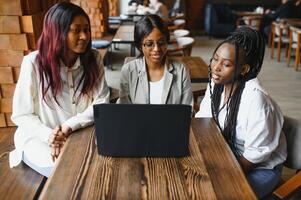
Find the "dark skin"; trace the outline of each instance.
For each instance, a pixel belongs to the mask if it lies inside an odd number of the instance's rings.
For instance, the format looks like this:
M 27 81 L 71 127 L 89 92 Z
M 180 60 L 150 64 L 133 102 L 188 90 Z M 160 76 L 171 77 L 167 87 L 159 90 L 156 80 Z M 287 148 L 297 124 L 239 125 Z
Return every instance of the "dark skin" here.
M 72 67 L 76 61 L 79 55 L 80 54 L 85 52 L 89 41 L 90 41 L 91 37 L 90 31 L 89 24 L 88 20 L 83 16 L 79 15 L 80 16 L 75 16 L 71 24 L 70 25 L 70 29 L 67 36 L 66 44 L 68 48 L 67 54 L 62 56 L 62 60 L 67 67 Z M 51 148 L 51 155 L 54 162 L 58 157 L 66 141 L 68 136 L 73 132 L 70 127 L 66 125 L 62 125 L 54 128 L 49 138 L 48 142 Z
M 231 95 L 230 93 L 232 85 L 232 78 L 235 71 L 234 59 L 235 57 L 235 50 L 234 45 L 228 43 L 224 43 L 226 44 L 221 45 L 214 55 L 211 63 L 212 75 L 212 79 L 215 84 L 222 84 L 224 85 L 225 93 L 225 97 L 224 102 L 226 102 L 228 98 L 232 95 L 236 87 L 236 85 L 234 82 L 234 87 Z M 242 156 L 241 155 L 238 159 L 238 160 L 245 174 L 246 174 L 250 171 L 256 167 L 256 164 L 252 163 Z M 244 75 L 249 71 L 250 67 L 250 66 L 246 64 L 241 66 L 238 71 L 240 75 Z
M 49 144 L 52 149 L 51 152 L 52 160 L 55 161 L 58 157 L 68 137 L 71 133 L 72 131 L 70 127 L 63 125 L 62 126 L 58 126 L 53 129 L 52 133 L 49 138 L 48 141 Z
M 238 160 L 245 174 L 247 174 L 253 169 L 256 167 L 256 164 L 253 163 L 249 161 L 245 158 L 242 156 L 240 156 Z
M 154 28 L 151 33 L 143 38 L 142 43 L 141 49 L 145 58 L 146 62 L 148 75 L 148 79 L 153 82 L 158 81 L 163 77 L 164 73 L 164 68 L 165 60 L 167 49 L 167 45 L 159 46 L 158 45 L 158 41 L 164 41 L 166 40 L 164 35 L 158 28 Z M 151 49 L 147 48 L 144 44 L 148 44 L 149 43 L 155 43 L 155 46 Z

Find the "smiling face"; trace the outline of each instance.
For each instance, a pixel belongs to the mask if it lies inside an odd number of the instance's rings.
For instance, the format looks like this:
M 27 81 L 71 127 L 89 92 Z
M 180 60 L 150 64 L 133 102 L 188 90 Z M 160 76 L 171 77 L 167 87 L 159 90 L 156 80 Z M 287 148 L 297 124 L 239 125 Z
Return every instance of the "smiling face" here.
M 216 52 L 213 56 L 211 63 L 211 67 L 212 79 L 215 84 L 223 84 L 227 86 L 228 85 L 232 84 L 233 77 L 235 72 L 235 66 L 234 62 L 235 58 L 235 48 L 233 44 L 225 43 L 218 48 Z M 241 73 L 241 69 L 237 69 L 237 74 Z
M 90 40 L 91 36 L 89 23 L 87 19 L 83 16 L 76 16 L 70 25 L 68 34 L 67 35 L 67 42 L 68 52 L 69 56 L 76 55 L 80 54 L 85 52 Z
M 154 28 L 151 33 L 143 38 L 142 42 L 142 46 L 141 48 L 144 56 L 148 64 L 149 63 L 156 63 L 156 64 L 160 63 L 164 60 L 167 50 L 167 43 L 165 35 L 157 28 Z

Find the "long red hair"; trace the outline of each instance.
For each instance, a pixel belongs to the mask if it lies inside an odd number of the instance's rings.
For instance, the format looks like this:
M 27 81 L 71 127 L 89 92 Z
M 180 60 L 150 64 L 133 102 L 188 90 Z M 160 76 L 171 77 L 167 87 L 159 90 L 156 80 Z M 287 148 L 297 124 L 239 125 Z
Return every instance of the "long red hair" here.
M 90 21 L 88 16 L 80 6 L 67 2 L 63 2 L 55 5 L 49 9 L 45 16 L 43 30 L 38 42 L 38 56 L 37 54 L 38 72 L 44 101 L 46 101 L 46 97 L 49 90 L 52 94 L 56 103 L 58 103 L 57 96 L 62 91 L 62 81 L 60 75 L 60 62 L 62 55 L 66 55 L 67 50 L 66 40 L 70 25 L 72 22 L 75 16 L 84 16 L 88 21 L 90 26 Z M 80 93 L 80 96 L 90 95 L 99 83 L 100 77 L 102 74 L 99 67 L 96 62 L 96 58 L 91 49 L 91 39 L 84 53 L 79 55 L 83 68 L 83 73 L 79 83 L 76 87 L 76 91 L 78 90 L 80 85 L 82 85 Z

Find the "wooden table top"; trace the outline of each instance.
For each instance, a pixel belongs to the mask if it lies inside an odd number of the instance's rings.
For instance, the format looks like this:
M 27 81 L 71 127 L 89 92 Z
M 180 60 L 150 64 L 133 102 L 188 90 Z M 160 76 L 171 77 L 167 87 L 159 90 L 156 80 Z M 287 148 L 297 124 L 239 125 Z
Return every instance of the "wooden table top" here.
M 201 57 L 189 57 L 191 56 L 184 57 L 180 56 L 178 57 L 172 57 L 175 59 L 185 64 L 185 65 L 189 70 L 191 81 L 193 83 L 207 82 L 209 81 L 208 74 L 208 66 L 205 62 Z
M 140 14 L 135 11 L 128 11 L 124 14 L 130 17 L 139 16 L 137 17 L 142 17 L 148 15 L 149 13 Z
M 250 16 L 256 16 L 263 17 L 264 14 L 251 11 L 237 11 L 235 12 L 239 17 Z
M 120 25 L 116 33 L 113 38 L 112 42 L 115 43 L 133 43 L 134 41 L 134 25 Z
M 193 83 L 205 83 L 209 81 L 208 74 L 208 66 L 205 62 L 201 57 L 194 57 L 186 56 L 188 57 L 178 56 L 174 56 L 176 57 L 171 57 L 171 58 L 176 60 L 185 64 L 185 65 L 189 70 L 191 81 Z M 136 58 L 134 57 L 126 57 L 124 63 L 126 63 Z
M 35 195 L 40 192 L 40 187 L 43 187 L 44 183 L 45 183 L 46 179 L 45 177 L 39 174 L 29 167 L 23 162 L 22 162 L 17 166 L 13 168 L 9 168 L 9 152 L 14 149 L 14 142 L 13 138 L 16 127 L 10 127 L 6 128 L 0 128 L 0 178 L 1 182 L 0 187 L 0 200 L 19 199 L 35 199 Z
M 191 125 L 189 151 L 190 149 L 190 156 L 181 158 L 120 158 L 104 157 L 99 155 L 96 147 L 93 127 L 89 127 L 81 130 L 71 135 L 67 141 L 60 157 L 57 162 L 54 173 L 47 181 L 40 196 L 40 199 L 256 199 L 237 161 L 214 123 L 212 119 L 193 119 Z

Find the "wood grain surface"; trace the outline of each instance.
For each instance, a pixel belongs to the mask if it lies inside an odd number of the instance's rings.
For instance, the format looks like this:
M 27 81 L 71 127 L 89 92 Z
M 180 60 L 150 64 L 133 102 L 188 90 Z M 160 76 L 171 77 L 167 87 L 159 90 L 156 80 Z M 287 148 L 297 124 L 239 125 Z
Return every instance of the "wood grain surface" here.
M 0 199 L 2 200 L 19 199 L 17 200 L 28 199 L 34 199 L 38 195 L 46 180 L 46 178 L 33 170 L 26 165 L 22 161 L 18 166 L 11 169 L 9 166 L 9 160 L 8 162 L 9 153 L 14 147 L 13 140 L 13 136 L 16 129 L 15 127 L 13 128 L 0 128 Z
M 191 156 L 179 158 L 119 158 L 105 157 L 98 155 L 94 134 L 94 128 L 90 127 L 79 131 L 71 135 L 67 142 L 59 159 L 54 172 L 47 182 L 41 194 L 40 199 L 256 199 L 239 165 L 222 136 L 218 131 L 213 121 L 209 119 L 193 119 L 191 125 L 189 150 Z

